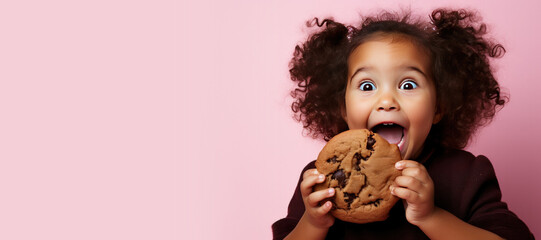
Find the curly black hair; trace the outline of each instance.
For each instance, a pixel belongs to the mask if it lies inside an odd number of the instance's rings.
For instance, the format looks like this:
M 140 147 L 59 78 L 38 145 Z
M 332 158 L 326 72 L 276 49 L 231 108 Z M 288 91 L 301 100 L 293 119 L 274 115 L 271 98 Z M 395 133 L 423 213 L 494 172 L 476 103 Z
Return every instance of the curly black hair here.
M 487 28 L 475 12 L 463 9 L 456 10 L 436 9 L 430 14 L 429 21 L 423 21 L 419 18 L 415 18 L 409 13 L 400 13 L 384 12 L 374 16 L 364 18 L 358 26 L 346 25 L 327 18 L 321 21 L 317 18 L 307 23 L 308 27 L 316 27 L 320 30 L 311 35 L 305 43 L 296 46 L 290 65 L 290 75 L 297 87 L 290 92 L 294 100 L 291 106 L 296 120 L 302 122 L 305 129 L 315 138 L 321 137 L 327 141 L 337 134 L 349 128 L 342 116 L 342 110 L 345 106 L 345 91 L 347 84 L 347 58 L 354 49 L 378 33 L 403 35 L 427 52 L 431 60 L 432 79 L 435 81 L 438 111 L 442 116 L 441 120 L 433 126 L 427 140 L 442 146 L 461 149 L 466 146 L 477 129 L 491 121 L 495 114 L 507 102 L 507 97 L 501 92 L 490 65 L 490 58 L 497 58 L 503 56 L 505 50 L 501 44 L 495 43 L 486 38 Z

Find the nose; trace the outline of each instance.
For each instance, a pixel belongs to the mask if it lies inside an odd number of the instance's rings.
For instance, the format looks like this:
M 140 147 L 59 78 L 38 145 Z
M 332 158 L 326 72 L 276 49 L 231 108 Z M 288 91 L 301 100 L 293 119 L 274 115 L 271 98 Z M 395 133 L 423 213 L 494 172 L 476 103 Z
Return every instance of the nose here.
M 378 100 L 376 107 L 378 111 L 395 111 L 400 110 L 400 107 L 393 93 L 389 91 L 387 91 L 382 93 Z

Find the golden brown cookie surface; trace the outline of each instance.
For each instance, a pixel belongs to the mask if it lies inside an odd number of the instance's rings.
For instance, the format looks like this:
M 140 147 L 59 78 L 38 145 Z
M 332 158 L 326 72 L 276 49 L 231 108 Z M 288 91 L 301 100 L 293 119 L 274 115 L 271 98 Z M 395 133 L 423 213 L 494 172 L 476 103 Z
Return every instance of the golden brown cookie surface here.
M 389 143 L 377 134 L 365 129 L 349 130 L 341 133 L 332 138 L 324 147 L 320 153 L 315 163 L 318 171 L 326 176 L 326 181 L 313 187 L 315 191 L 332 187 L 336 190 L 334 196 L 331 200 L 333 204 L 332 215 L 341 220 L 356 223 L 365 223 L 385 220 L 390 210 L 399 199 L 390 193 L 389 187 L 400 173 L 394 166 L 401 158 L 398 147 Z

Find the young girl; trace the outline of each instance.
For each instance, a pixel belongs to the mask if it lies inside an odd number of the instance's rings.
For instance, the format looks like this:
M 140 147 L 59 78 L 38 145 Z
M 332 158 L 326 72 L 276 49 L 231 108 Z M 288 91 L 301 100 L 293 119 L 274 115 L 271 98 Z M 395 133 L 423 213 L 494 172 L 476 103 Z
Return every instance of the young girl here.
M 348 129 L 368 129 L 378 132 L 392 143 L 398 144 L 403 159 L 394 166 L 402 173 L 390 188 L 392 194 L 402 199 L 402 203 L 396 204 L 385 221 L 365 224 L 354 224 L 337 220 L 329 213 L 333 205 L 326 199 L 335 195 L 333 188 L 314 192 L 311 188 L 325 179 L 316 171 L 313 161 L 305 168 L 288 209 L 287 217 L 275 222 L 272 227 L 275 239 L 534 239 L 527 226 L 501 202 L 501 193 L 492 165 L 486 157 L 473 155 L 463 150 L 476 129 L 491 120 L 495 113 L 505 102 L 489 63 L 489 58 L 499 57 L 505 52 L 504 48 L 485 39 L 486 28 L 470 11 L 438 9 L 430 14 L 430 22 L 390 13 L 364 19 L 359 27 L 347 26 L 329 19 L 314 22 L 323 29 L 313 35 L 301 46 L 296 47 L 290 70 L 291 78 L 299 85 L 291 94 L 296 100 L 291 107 L 313 136 L 328 140 L 337 134 Z

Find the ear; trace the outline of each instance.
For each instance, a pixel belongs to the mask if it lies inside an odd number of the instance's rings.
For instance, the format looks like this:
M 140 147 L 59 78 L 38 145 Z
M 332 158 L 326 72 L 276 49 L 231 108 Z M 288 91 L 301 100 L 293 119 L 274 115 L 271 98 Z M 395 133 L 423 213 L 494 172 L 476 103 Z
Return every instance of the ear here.
M 440 122 L 443 117 L 443 112 L 440 107 L 437 107 L 436 110 L 433 120 L 433 124 L 438 124 L 436 123 Z
M 345 106 L 345 104 L 341 104 L 340 108 L 341 112 L 341 116 L 342 118 L 346 123 L 346 124 L 348 123 L 347 116 L 347 112 Z

